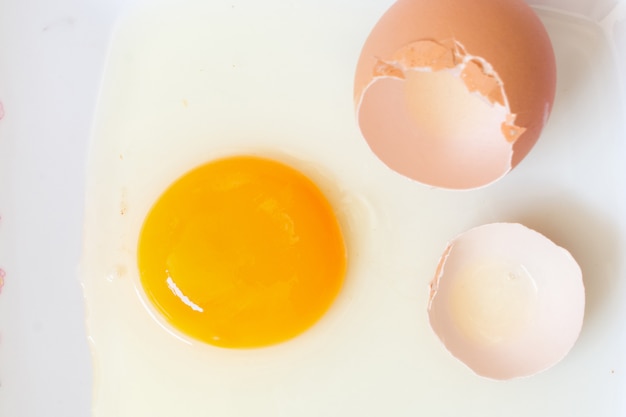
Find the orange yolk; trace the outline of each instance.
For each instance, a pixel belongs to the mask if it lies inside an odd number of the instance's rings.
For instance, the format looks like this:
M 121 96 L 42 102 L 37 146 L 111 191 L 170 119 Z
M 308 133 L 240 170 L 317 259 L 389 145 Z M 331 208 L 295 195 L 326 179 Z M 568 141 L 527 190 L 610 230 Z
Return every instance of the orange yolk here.
M 141 282 L 149 299 L 174 327 L 193 338 L 221 347 L 242 348 L 267 346 L 293 338 L 313 325 L 328 309 L 342 286 L 346 268 L 346 253 L 340 227 L 331 207 L 319 189 L 304 175 L 280 163 L 262 158 L 240 156 L 227 158 L 208 163 L 182 176 L 162 194 L 146 218 L 138 242 L 138 263 Z

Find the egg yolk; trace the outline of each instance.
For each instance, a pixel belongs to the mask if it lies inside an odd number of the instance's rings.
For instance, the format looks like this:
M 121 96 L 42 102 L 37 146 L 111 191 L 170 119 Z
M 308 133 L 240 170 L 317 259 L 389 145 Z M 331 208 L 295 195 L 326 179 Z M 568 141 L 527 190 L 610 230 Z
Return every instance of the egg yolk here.
M 180 178 L 162 194 L 145 219 L 138 243 L 138 264 L 141 282 L 147 296 L 173 327 L 194 338 L 218 346 L 233 348 L 247 348 L 271 345 L 293 338 L 313 325 L 328 309 L 342 286 L 346 268 L 346 252 L 339 224 L 329 203 L 316 185 L 298 171 L 275 161 L 256 157 L 238 156 L 213 161 L 191 171 Z

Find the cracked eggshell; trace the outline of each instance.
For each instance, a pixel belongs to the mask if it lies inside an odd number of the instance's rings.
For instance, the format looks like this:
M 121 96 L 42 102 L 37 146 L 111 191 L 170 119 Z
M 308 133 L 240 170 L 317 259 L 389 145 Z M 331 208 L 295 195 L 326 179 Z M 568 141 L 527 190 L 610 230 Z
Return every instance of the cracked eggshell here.
M 371 149 L 390 168 L 421 183 L 448 189 L 473 189 L 492 183 L 503 176 L 521 161 L 536 142 L 549 116 L 555 95 L 556 67 L 552 46 L 544 26 L 531 8 L 523 0 L 453 0 L 445 1 L 399 0 L 383 16 L 373 29 L 363 47 L 356 70 L 354 96 L 359 126 Z
M 431 285 L 428 309 L 430 325 L 450 353 L 464 363 L 477 374 L 491 379 L 502 380 L 532 375 L 549 368 L 566 356 L 578 338 L 583 322 L 585 298 L 581 269 L 568 251 L 558 246 L 541 234 L 518 223 L 494 223 L 477 227 L 458 236 L 448 244 L 441 258 Z

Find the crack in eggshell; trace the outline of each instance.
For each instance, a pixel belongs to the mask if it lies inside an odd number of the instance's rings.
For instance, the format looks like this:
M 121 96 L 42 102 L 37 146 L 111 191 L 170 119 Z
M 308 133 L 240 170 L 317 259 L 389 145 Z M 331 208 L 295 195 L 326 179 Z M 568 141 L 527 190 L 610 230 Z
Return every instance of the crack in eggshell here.
M 501 124 L 501 130 L 504 136 L 508 142 L 513 143 L 526 131 L 526 128 L 521 127 L 515 125 L 516 115 L 509 113 L 506 118 L 506 121 Z
M 404 69 L 427 68 L 433 71 L 453 68 L 459 64 L 458 55 L 458 51 L 455 45 L 448 45 L 429 39 L 424 39 L 409 44 L 394 53 L 392 59 L 402 66 Z
M 470 92 L 478 92 L 486 98 L 493 104 L 496 103 L 505 106 L 505 101 L 502 84 L 494 74 L 488 74 L 486 70 L 480 61 L 472 59 L 470 59 L 465 65 L 461 73 L 461 78 Z
M 403 69 L 399 68 L 393 64 L 385 62 L 381 60 L 377 60 L 376 64 L 374 65 L 373 72 L 374 80 L 378 78 L 385 77 L 390 77 L 404 80 L 405 78 Z
M 388 77 L 405 80 L 407 71 L 411 70 L 436 71 L 459 69 L 461 78 L 469 93 L 477 93 L 493 105 L 498 104 L 506 108 L 508 113 L 505 121 L 501 125 L 501 132 L 506 141 L 512 144 L 525 132 L 526 128 L 515 125 L 516 115 L 510 112 L 510 108 L 506 96 L 503 83 L 496 73 L 484 59 L 469 55 L 463 45 L 455 40 L 449 40 L 439 41 L 431 39 L 423 39 L 411 43 L 401 48 L 394 53 L 391 60 L 377 59 L 372 71 L 373 78 L 371 83 L 382 77 Z
M 444 276 L 444 269 L 446 261 L 451 251 L 453 246 L 453 242 L 449 242 L 445 250 L 441 256 L 436 270 L 435 275 L 431 282 L 429 286 L 429 295 L 428 302 L 427 311 L 431 311 L 432 304 L 437 294 L 441 278 Z

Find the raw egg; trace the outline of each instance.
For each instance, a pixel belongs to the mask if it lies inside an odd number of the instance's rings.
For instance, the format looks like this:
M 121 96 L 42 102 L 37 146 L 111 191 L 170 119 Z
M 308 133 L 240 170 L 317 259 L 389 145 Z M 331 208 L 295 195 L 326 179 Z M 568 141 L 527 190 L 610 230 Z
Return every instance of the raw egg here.
M 442 1 L 399 0 L 385 14 L 375 26 L 364 45 L 357 65 L 354 94 L 359 127 L 371 150 L 390 168 L 421 183 L 448 189 L 472 189 L 492 183 L 506 174 L 525 157 L 537 140 L 549 116 L 555 95 L 556 69 L 552 46 L 545 29 L 533 10 L 523 1 L 464 0 Z
M 531 375 L 544 370 L 559 362 L 571 349 L 579 335 L 583 320 L 585 296 L 581 270 L 571 254 L 537 232 L 517 223 L 495 223 L 477 227 L 462 234 L 451 241 L 441 257 L 431 288 L 428 310 L 431 327 L 450 352 L 478 374 L 493 379 L 507 379 Z
M 341 287 L 345 273 L 346 255 L 341 231 L 331 206 L 318 188 L 301 173 L 283 164 L 263 158 L 241 156 L 222 159 L 204 164 L 181 177 L 162 194 L 145 219 L 138 245 L 138 264 L 142 285 L 150 300 L 175 328 L 196 339 L 215 345 L 234 348 L 266 346 L 290 339 L 310 327 L 328 308 Z
M 403 413 L 456 415 L 476 405 L 476 394 L 493 401 L 493 385 L 450 373 L 447 356 L 430 330 L 425 292 L 440 251 L 433 244 L 476 221 L 533 201 L 519 198 L 532 185 L 524 181 L 520 187 L 491 187 L 478 193 L 451 193 L 420 186 L 382 165 L 366 145 L 354 117 L 354 67 L 364 40 L 385 5 L 361 7 L 342 2 L 299 2 L 296 7 L 285 7 L 285 2 L 212 2 L 194 0 L 148 4 L 121 19 L 113 35 L 97 109 L 87 171 L 84 240 L 80 274 L 85 296 L 87 329 L 94 359 L 93 416 L 341 416 Z M 510 398 L 519 398 L 518 386 L 501 385 L 495 408 L 508 409 Z M 311 290 L 308 272 L 325 266 L 337 271 Z M 546 391 L 541 378 L 525 384 L 522 398 L 540 397 Z M 520 415 L 538 414 L 532 401 L 514 403 Z M 514 338 L 524 324 L 524 314 L 501 338 Z M 292 257 L 316 255 L 303 272 Z M 455 294 L 456 315 L 470 302 Z M 235 188 L 243 175 L 251 179 L 250 187 Z M 465 332 L 482 341 L 469 324 L 461 322 Z M 561 366 L 553 375 L 557 379 L 572 370 Z M 586 362 L 572 363 L 575 372 L 586 369 Z M 302 274 L 302 288 L 290 274 Z M 271 172 L 280 173 L 280 181 L 269 180 Z M 224 269 L 223 281 L 211 277 Z M 299 255 L 297 244 L 310 242 Z M 433 310 L 445 292 L 440 288 Z M 527 295 L 533 286 L 526 285 L 521 293 Z M 452 393 L 456 401 L 441 402 Z M 259 195 L 248 199 L 238 192 Z M 560 407 L 560 396 L 551 405 Z
M 93 416 L 267 416 L 280 414 L 276 404 L 299 407 L 310 402 L 301 393 L 318 393 L 325 374 L 337 370 L 331 351 L 344 351 L 346 344 L 361 344 L 364 313 L 374 315 L 383 307 L 370 300 L 380 298 L 375 251 L 370 211 L 360 194 L 369 187 L 368 171 L 357 148 L 361 140 L 352 117 L 352 59 L 346 59 L 341 82 L 321 84 L 324 59 L 331 44 L 311 35 L 302 7 L 319 8 L 314 4 L 298 6 L 292 22 L 284 18 L 285 7 L 254 2 L 235 4 L 194 0 L 146 5 L 121 18 L 112 39 L 90 146 L 87 175 L 84 243 L 81 274 L 86 303 L 88 335 L 94 358 Z M 278 24 L 272 25 L 264 17 L 269 11 Z M 289 415 L 303 415 L 302 410 L 288 409 Z

